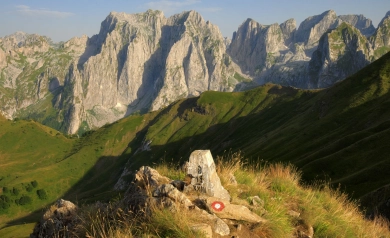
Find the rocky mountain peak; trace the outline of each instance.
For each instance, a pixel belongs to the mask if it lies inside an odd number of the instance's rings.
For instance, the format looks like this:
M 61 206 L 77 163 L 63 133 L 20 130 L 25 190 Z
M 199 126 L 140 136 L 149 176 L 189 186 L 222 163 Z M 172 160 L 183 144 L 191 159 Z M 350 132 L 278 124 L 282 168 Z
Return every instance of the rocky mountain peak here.
M 360 30 L 363 35 L 368 36 L 372 35 L 375 31 L 375 27 L 372 24 L 372 23 L 371 19 L 369 19 L 360 14 L 361 15 L 340 15 L 338 18 L 343 21 L 346 22 Z
M 367 46 L 367 40 L 358 29 L 348 23 L 343 22 L 336 28 L 323 35 L 320 40 L 317 50 L 314 52 L 309 64 L 309 76 L 311 85 L 308 87 L 317 88 L 321 88 L 328 87 L 340 80 L 346 78 L 369 64 L 369 50 Z
M 285 44 L 288 45 L 291 43 L 294 37 L 294 35 L 296 31 L 296 20 L 294 19 L 288 19 L 288 20 L 280 24 L 280 28 L 283 34 L 283 36 L 285 40 Z
M 314 47 L 314 45 L 318 42 L 320 38 L 327 30 L 332 29 L 336 26 L 336 22 L 337 18 L 336 11 L 330 10 L 318 15 L 312 16 L 304 20 L 300 25 L 295 35 L 295 42 L 300 43 L 304 43 L 310 48 Z

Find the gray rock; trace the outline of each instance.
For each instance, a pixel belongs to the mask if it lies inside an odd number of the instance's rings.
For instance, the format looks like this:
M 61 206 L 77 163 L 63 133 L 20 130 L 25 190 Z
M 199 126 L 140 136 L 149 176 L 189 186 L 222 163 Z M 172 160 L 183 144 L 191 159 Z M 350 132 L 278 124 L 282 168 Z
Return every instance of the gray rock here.
M 210 214 L 203 210 L 201 210 L 201 219 L 202 217 L 205 221 L 209 221 L 207 223 L 212 225 L 212 228 L 215 233 L 221 235 L 221 236 L 225 236 L 230 234 L 230 229 L 228 225 L 221 219 L 214 214 Z
M 143 166 L 136 172 L 135 177 L 135 183 L 140 187 L 146 189 L 155 189 L 162 184 L 170 183 L 171 181 L 170 179 L 166 177 L 161 175 L 154 169 L 147 166 Z
M 206 193 L 207 195 L 215 197 L 229 201 L 231 197 L 226 189 L 222 185 L 219 177 L 216 171 L 215 164 L 212 156 L 210 150 L 196 150 L 191 153 L 189 161 L 187 165 L 187 174 L 192 175 L 191 185 L 193 185 L 196 190 Z
M 153 196 L 156 197 L 160 197 L 165 196 L 171 199 L 176 202 L 180 203 L 180 204 L 184 205 L 184 207 L 188 209 L 194 207 L 193 203 L 182 193 L 178 190 L 171 184 L 163 184 L 156 188 L 157 189 L 153 192 Z

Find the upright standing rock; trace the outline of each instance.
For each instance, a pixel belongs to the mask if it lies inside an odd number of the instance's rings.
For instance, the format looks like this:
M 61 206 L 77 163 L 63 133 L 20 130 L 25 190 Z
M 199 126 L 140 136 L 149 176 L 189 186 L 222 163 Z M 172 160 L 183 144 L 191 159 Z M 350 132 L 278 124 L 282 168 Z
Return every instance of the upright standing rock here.
M 187 174 L 192 175 L 191 183 L 197 191 L 201 191 L 211 196 L 225 200 L 230 201 L 230 196 L 228 192 L 222 185 L 219 177 L 216 172 L 215 164 L 212 156 L 210 150 L 197 150 L 191 153 L 189 161 L 187 165 Z

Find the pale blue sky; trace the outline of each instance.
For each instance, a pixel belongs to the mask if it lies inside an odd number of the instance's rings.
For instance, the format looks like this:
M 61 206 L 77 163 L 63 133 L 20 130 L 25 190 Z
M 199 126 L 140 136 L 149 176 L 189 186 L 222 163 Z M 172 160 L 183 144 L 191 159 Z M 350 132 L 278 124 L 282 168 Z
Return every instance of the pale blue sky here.
M 187 10 L 196 10 L 206 19 L 219 26 L 223 35 L 231 38 L 232 34 L 246 18 L 251 18 L 264 25 L 275 23 L 281 23 L 290 18 L 295 18 L 298 24 L 309 16 L 320 14 L 325 11 L 332 9 L 339 15 L 352 14 L 362 14 L 371 19 L 375 27 L 390 9 L 390 0 L 270 0 L 266 1 L 261 0 L 148 0 L 37 0 L 0 0 L 0 37 L 11 34 L 17 31 L 23 31 L 29 33 L 36 33 L 50 37 L 55 41 L 65 41 L 75 36 L 80 36 L 84 34 L 91 36 L 99 32 L 100 24 L 111 11 L 131 13 L 145 12 L 148 8 L 162 10 L 166 17 Z

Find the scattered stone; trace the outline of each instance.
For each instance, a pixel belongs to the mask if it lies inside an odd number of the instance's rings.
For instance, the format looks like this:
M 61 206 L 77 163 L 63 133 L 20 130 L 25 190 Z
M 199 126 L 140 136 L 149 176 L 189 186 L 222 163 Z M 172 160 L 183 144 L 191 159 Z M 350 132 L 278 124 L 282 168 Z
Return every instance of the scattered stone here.
M 260 196 L 254 196 L 249 200 L 251 200 L 251 204 L 256 207 L 264 207 L 264 201 L 260 198 L 258 197 Z
M 214 214 L 210 214 L 204 210 L 200 210 L 201 214 L 200 217 L 204 219 L 207 223 L 212 225 L 213 232 L 222 236 L 225 236 L 230 234 L 230 229 L 228 225 L 221 219 Z
M 187 174 L 192 176 L 191 180 L 191 184 L 195 189 L 195 190 L 203 192 L 210 196 L 211 196 L 226 200 L 232 199 L 226 189 L 222 185 L 220 179 L 216 172 L 215 164 L 212 156 L 210 150 L 197 150 L 191 153 L 189 161 L 187 164 Z
M 30 238 L 52 237 L 56 237 L 59 234 L 64 234 L 64 237 L 72 236 L 71 235 L 70 231 L 79 223 L 79 219 L 76 213 L 77 211 L 77 206 L 71 202 L 61 199 L 60 199 L 46 211 L 42 218 L 40 222 L 38 222 L 34 229 L 32 234 L 30 234 Z
M 212 238 L 213 237 L 212 234 L 213 234 L 211 226 L 208 224 L 202 223 L 200 224 L 195 224 L 190 226 L 191 229 L 203 233 L 204 237 L 208 238 Z
M 170 179 L 166 177 L 161 175 L 154 169 L 147 166 L 142 166 L 137 172 L 135 176 L 135 182 L 139 187 L 144 188 L 149 188 L 147 187 L 155 188 L 162 184 L 170 183 L 171 181 Z
M 182 193 L 178 190 L 171 184 L 162 184 L 164 185 L 160 185 L 153 193 L 153 196 L 156 197 L 161 197 L 165 196 L 171 199 L 176 202 L 178 202 L 181 204 L 182 204 L 188 209 L 192 208 L 194 206 L 192 202 Z

